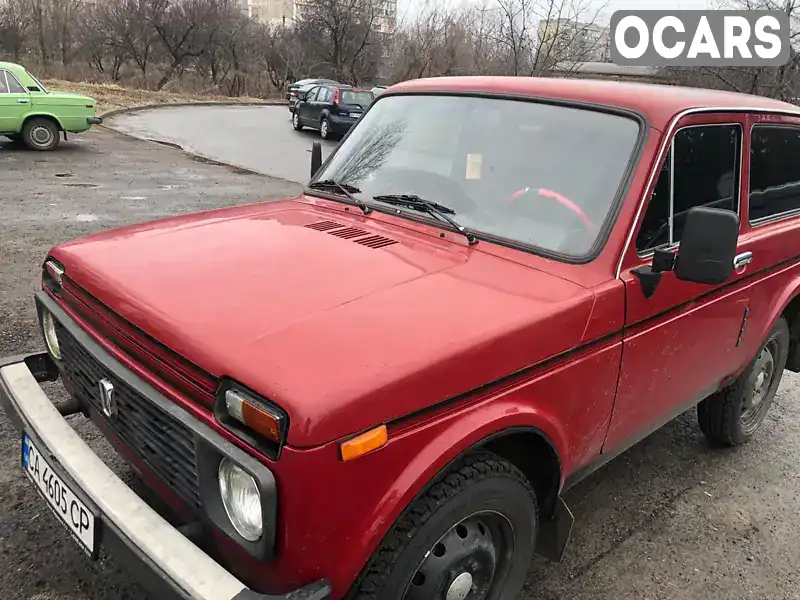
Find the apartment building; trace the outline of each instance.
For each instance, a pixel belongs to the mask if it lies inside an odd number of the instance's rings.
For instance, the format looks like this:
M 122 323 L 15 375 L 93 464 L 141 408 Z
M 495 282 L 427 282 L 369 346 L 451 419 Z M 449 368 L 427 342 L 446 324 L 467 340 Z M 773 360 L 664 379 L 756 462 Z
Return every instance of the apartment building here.
M 553 19 L 539 21 L 539 39 L 544 41 L 543 46 L 551 48 L 550 54 L 557 57 L 561 60 L 570 60 L 602 63 L 611 61 L 611 41 L 609 28 L 598 24 L 581 22 L 570 19 Z
M 251 18 L 273 25 L 282 25 L 289 26 L 294 22 L 302 17 L 303 12 L 314 0 L 240 0 L 242 11 Z M 374 27 L 379 34 L 389 35 L 394 33 L 396 27 L 397 9 L 397 0 L 372 0 L 374 3 L 372 7 L 375 12 L 374 19 Z

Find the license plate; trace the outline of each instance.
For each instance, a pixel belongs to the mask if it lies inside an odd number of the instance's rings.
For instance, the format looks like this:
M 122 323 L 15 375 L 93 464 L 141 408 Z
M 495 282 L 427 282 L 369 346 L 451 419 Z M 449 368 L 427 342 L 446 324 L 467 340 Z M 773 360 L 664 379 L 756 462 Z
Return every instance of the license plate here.
M 349 116 L 353 118 L 357 118 L 361 116 L 361 113 L 349 113 Z
M 33 482 L 48 504 L 48 506 L 65 525 L 73 537 L 79 544 L 92 558 L 96 558 L 96 518 L 92 511 L 86 506 L 53 470 L 27 434 L 23 433 L 22 446 L 22 466 L 28 476 Z

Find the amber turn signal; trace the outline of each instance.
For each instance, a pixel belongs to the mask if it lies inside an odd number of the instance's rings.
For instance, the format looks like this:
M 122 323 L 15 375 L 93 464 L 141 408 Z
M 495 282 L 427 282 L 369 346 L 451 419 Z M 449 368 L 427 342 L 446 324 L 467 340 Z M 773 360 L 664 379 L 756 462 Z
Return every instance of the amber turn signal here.
M 265 407 L 259 406 L 234 390 L 226 390 L 225 395 L 225 403 L 228 414 L 254 432 L 270 440 L 280 443 L 282 435 L 280 417 Z
M 386 425 L 382 425 L 342 443 L 340 447 L 341 451 L 342 461 L 348 461 L 353 460 L 382 447 L 388 442 L 388 431 Z

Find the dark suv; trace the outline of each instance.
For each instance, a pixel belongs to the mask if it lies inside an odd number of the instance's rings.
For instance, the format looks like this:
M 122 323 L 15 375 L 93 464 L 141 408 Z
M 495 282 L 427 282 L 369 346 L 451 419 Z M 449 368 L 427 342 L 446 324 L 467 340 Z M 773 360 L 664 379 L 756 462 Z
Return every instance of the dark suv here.
M 374 94 L 369 90 L 358 89 L 351 86 L 324 84 L 312 88 L 296 103 L 292 119 L 294 130 L 300 130 L 304 127 L 319 129 L 322 139 L 328 139 L 333 135 L 341 135 L 347 132 L 363 113 L 374 99 Z

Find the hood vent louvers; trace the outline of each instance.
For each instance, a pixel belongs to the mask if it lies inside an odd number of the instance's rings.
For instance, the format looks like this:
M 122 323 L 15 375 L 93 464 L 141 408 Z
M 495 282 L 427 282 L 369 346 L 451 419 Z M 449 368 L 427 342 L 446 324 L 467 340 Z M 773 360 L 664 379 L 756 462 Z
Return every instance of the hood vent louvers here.
M 329 234 L 345 239 L 351 239 L 363 236 L 367 234 L 367 232 L 363 230 L 353 227 L 349 227 L 334 231 L 328 231 Z
M 375 249 L 383 248 L 397 243 L 397 241 L 377 234 L 370 234 L 366 231 L 355 227 L 347 227 L 339 223 L 332 221 L 323 221 L 306 225 L 305 227 L 314 230 L 327 233 L 334 236 L 349 240 L 364 246 Z
M 344 226 L 340 224 L 332 221 L 323 221 L 321 222 L 315 223 L 307 225 L 304 227 L 320 231 L 327 231 L 333 229 L 338 229 Z
M 379 235 L 371 235 L 371 236 L 357 240 L 356 239 L 356 243 L 376 249 L 381 248 L 392 245 L 397 243 L 396 241 Z

